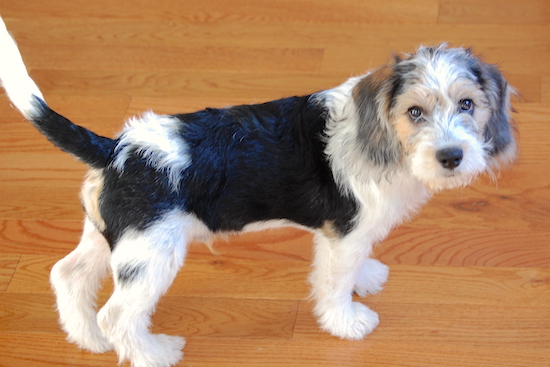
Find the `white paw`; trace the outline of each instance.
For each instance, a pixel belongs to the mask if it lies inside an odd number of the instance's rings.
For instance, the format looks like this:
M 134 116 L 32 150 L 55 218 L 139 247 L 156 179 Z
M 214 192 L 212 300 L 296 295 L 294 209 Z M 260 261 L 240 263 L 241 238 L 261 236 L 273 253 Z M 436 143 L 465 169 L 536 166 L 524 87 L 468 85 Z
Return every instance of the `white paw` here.
M 81 348 L 96 353 L 103 353 L 112 350 L 113 346 L 103 334 L 97 323 L 95 310 L 87 304 L 84 306 L 68 301 L 59 301 L 64 299 L 62 292 L 57 291 L 58 301 L 58 310 L 60 315 L 59 320 L 61 327 L 67 334 L 67 340 L 77 345 Z
M 366 306 L 358 302 L 353 302 L 345 307 L 335 307 L 322 311 L 320 307 L 316 307 L 316 313 L 318 316 L 318 321 L 322 329 L 336 336 L 344 339 L 357 340 L 363 339 L 365 336 L 373 331 L 379 323 L 379 319 L 377 314 Z
M 144 349 L 129 351 L 131 363 L 132 367 L 167 367 L 175 365 L 183 356 L 183 352 L 182 350 L 185 345 L 185 339 L 177 336 L 171 336 L 164 334 L 150 334 L 147 338 L 147 344 L 142 346 Z
M 77 344 L 79 348 L 87 350 L 93 353 L 104 353 L 113 350 L 113 346 L 104 336 L 99 334 L 95 332 L 89 332 L 89 334 L 85 336 L 74 337 L 74 336 L 69 334 L 67 338 L 68 341 Z
M 389 272 L 389 267 L 374 259 L 366 259 L 355 282 L 354 291 L 358 296 L 365 296 L 369 294 L 375 294 L 381 291 L 388 278 Z

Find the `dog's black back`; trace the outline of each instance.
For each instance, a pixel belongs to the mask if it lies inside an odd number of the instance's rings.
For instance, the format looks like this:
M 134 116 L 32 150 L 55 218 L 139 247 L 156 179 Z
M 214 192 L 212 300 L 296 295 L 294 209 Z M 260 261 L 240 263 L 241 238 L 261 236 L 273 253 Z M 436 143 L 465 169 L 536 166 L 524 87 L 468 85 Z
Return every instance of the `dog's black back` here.
M 100 198 L 100 211 L 107 225 L 106 236 L 112 246 L 129 226 L 144 228 L 162 216 L 163 211 L 178 207 L 197 216 L 213 232 L 238 231 L 248 224 L 275 219 L 284 219 L 312 228 L 320 228 L 329 220 L 334 229 L 343 234 L 350 230 L 351 219 L 357 214 L 357 204 L 337 187 L 324 152 L 325 146 L 324 134 L 326 119 L 324 108 L 310 96 L 287 98 L 262 104 L 237 106 L 221 109 L 206 109 L 195 113 L 172 115 L 180 121 L 179 138 L 190 156 L 191 163 L 182 173 L 177 191 L 168 185 L 167 173 L 149 165 L 136 151 L 129 155 L 123 172 L 108 166 L 105 170 L 105 186 Z

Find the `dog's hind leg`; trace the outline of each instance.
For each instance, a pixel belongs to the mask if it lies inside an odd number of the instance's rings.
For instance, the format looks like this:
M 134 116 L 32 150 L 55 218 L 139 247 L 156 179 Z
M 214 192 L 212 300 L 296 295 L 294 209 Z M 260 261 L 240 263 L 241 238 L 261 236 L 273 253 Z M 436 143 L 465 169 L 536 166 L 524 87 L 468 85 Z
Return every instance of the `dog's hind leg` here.
M 107 275 L 109 269 L 111 252 L 108 243 L 88 218 L 86 218 L 81 241 L 75 250 L 54 265 L 50 275 L 51 284 L 55 293 L 60 322 L 63 329 L 68 335 L 68 340 L 75 343 L 80 347 L 98 353 L 112 349 L 112 346 L 103 335 L 97 323 L 96 296 L 101 284 L 102 279 Z
M 128 229 L 115 246 L 112 258 L 112 264 L 115 287 L 113 294 L 98 315 L 98 322 L 103 332 L 113 344 L 120 361 L 130 360 L 133 367 L 170 366 L 181 360 L 185 339 L 181 337 L 150 333 L 151 318 L 160 297 L 168 290 L 184 261 L 187 249 L 187 243 L 193 239 L 198 227 L 196 218 L 174 209 L 143 230 Z

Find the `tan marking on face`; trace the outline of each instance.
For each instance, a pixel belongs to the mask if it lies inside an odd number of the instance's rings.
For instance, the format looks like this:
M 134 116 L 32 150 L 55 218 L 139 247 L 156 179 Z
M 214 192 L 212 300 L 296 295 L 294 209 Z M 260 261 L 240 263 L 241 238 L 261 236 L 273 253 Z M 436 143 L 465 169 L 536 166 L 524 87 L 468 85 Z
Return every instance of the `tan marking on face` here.
M 402 114 L 393 119 L 392 124 L 396 132 L 397 137 L 400 142 L 403 149 L 405 155 L 408 155 L 414 149 L 413 144 L 412 137 L 416 132 L 417 128 L 411 122 L 408 116 L 404 114 Z
M 471 99 L 474 103 L 474 112 L 472 116 L 473 119 L 472 123 L 476 126 L 469 126 L 478 132 L 480 140 L 482 140 L 482 136 L 483 129 L 490 119 L 491 113 L 488 97 L 479 86 L 469 79 L 460 79 L 450 85 L 448 93 L 453 101 L 456 101 L 459 109 L 460 100 L 467 99 Z
M 437 124 L 442 128 L 451 123 L 454 117 L 460 113 L 460 101 L 464 99 L 471 99 L 474 103 L 474 112 L 471 118 L 462 119 L 467 128 L 478 133 L 478 138 L 482 140 L 481 134 L 490 117 L 490 110 L 487 97 L 475 82 L 466 78 L 461 78 L 449 84 L 447 90 L 435 90 L 421 84 L 414 85 L 398 97 L 392 112 L 393 119 L 392 123 L 403 146 L 411 148 L 411 137 L 425 126 Z M 423 112 L 423 120 L 416 124 L 408 117 L 408 109 L 414 106 L 422 108 Z

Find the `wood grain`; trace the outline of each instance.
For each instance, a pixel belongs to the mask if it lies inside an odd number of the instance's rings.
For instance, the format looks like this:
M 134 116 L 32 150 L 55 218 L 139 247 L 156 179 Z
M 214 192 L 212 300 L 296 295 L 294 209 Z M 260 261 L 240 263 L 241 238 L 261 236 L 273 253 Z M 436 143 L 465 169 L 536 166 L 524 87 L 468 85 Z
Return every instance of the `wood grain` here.
M 225 69 L 231 71 L 243 71 L 276 73 L 309 72 L 318 70 L 323 56 L 323 50 L 319 48 L 244 48 L 222 46 L 205 48 L 199 47 L 151 46 L 134 46 L 121 48 L 117 45 L 109 46 L 90 46 L 84 49 L 80 45 L 66 46 L 50 46 L 46 53 L 33 47 L 26 53 L 33 62 L 27 66 L 34 69 L 51 69 L 50 65 L 61 65 L 61 69 L 84 70 L 128 71 L 135 70 L 192 70 L 201 71 Z M 163 56 L 151 58 L 151 54 Z M 33 52 L 40 54 L 33 57 Z
M 7 289 L 13 276 L 16 267 L 20 259 L 20 255 L 10 255 L 0 254 L 0 291 L 4 293 Z
M 480 2 L 473 0 L 441 0 L 438 21 L 444 23 L 486 23 L 515 24 L 519 23 L 534 24 L 548 24 L 550 21 L 550 8 L 545 0 L 533 0 L 521 1 L 515 0 L 503 2 L 496 0 L 491 0 Z
M 124 0 L 115 2 L 105 1 L 97 1 L 84 7 L 77 3 L 63 0 L 62 6 L 51 7 L 38 0 L 32 0 L 27 3 L 29 9 L 24 9 L 14 0 L 8 0 L 3 7 L 6 16 L 19 17 L 26 15 L 38 18 L 48 17 L 61 18 L 121 18 L 138 20 L 157 19 L 165 19 L 192 22 L 303 22 L 342 23 L 353 22 L 357 23 L 370 22 L 395 22 L 413 17 L 429 22 L 435 21 L 438 9 L 436 0 L 426 0 L 413 5 L 408 0 L 398 0 L 394 2 L 379 0 L 368 2 L 359 2 L 351 0 L 339 1 L 337 10 L 331 0 L 307 0 L 303 1 L 281 0 L 237 0 L 232 2 L 230 6 L 223 0 L 213 0 L 206 2 L 175 2 L 159 3 L 141 2 L 139 8 L 130 0 Z
M 433 345 L 410 342 L 400 342 L 397 349 L 394 344 L 371 341 L 361 343 L 331 339 L 320 342 L 312 341 L 278 341 L 268 340 L 189 338 L 186 347 L 183 366 L 217 367 L 228 366 L 228 359 L 234 365 L 264 365 L 272 367 L 328 366 L 352 365 L 359 360 L 362 366 L 367 365 L 390 367 L 402 365 L 414 367 L 430 366 L 475 367 L 479 366 L 528 367 L 534 365 L 545 366 L 548 356 L 540 346 L 506 348 L 506 347 L 488 347 L 445 345 L 437 344 Z M 65 341 L 62 335 L 19 333 L 13 333 L 11 338 L 0 336 L 0 355 L 7 365 L 16 367 L 68 365 L 79 366 L 116 366 L 117 359 L 113 352 L 100 355 L 94 355 L 82 352 Z M 34 346 L 32 355 L 28 354 L 28 345 Z
M 541 231 L 515 230 L 497 231 L 493 229 L 467 229 L 413 228 L 406 226 L 397 229 L 392 232 L 387 240 L 375 248 L 375 256 L 387 264 L 402 264 L 452 266 L 526 267 L 545 267 L 550 261 L 550 247 L 548 243 L 550 236 L 550 232 Z M 537 256 L 533 256 L 536 252 Z
M 541 101 L 547 104 L 550 103 L 550 76 L 547 76 L 542 78 L 541 95 Z
M 174 296 L 163 299 L 158 307 L 153 320 L 155 332 L 201 337 L 268 339 L 291 340 L 298 307 L 298 301 L 290 301 L 224 298 L 203 298 Z M 64 334 L 58 325 L 54 296 L 50 293 L 5 293 L 0 295 L 0 328 L 5 332 L 14 332 Z M 99 305 L 104 303 L 108 295 L 103 293 L 99 301 Z
M 470 187 L 437 194 L 415 219 L 392 232 L 386 240 L 375 248 L 375 256 L 390 266 L 390 278 L 382 293 L 364 298 L 354 297 L 380 314 L 380 326 L 362 342 L 343 341 L 319 331 L 312 313 L 307 279 L 312 255 L 312 235 L 297 229 L 282 229 L 216 239 L 213 254 L 201 243 L 192 244 L 185 265 L 154 314 L 152 331 L 186 336 L 185 358 L 178 366 L 332 367 L 337 366 L 547 367 L 550 359 L 550 9 L 546 0 L 417 0 L 337 0 L 205 0 L 201 1 L 61 0 L 55 2 L 2 0 L 0 12 L 18 42 L 30 72 L 55 110 L 100 134 L 111 137 L 121 130 L 125 119 L 151 109 L 166 114 L 270 100 L 291 95 L 301 95 L 336 86 L 349 77 L 386 63 L 393 53 L 413 51 L 418 45 L 446 41 L 455 46 L 472 46 L 486 61 L 498 64 L 519 94 L 512 100 L 520 154 L 513 166 L 496 171 L 493 179 L 484 175 Z M 58 324 L 49 278 L 50 267 L 78 244 L 83 217 L 78 192 L 87 167 L 51 146 L 2 96 L 0 100 L 0 366 L 116 366 L 117 358 L 113 351 L 95 356 L 67 342 Z M 106 278 L 98 300 L 99 307 L 108 299 L 114 285 Z

